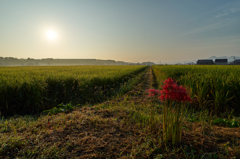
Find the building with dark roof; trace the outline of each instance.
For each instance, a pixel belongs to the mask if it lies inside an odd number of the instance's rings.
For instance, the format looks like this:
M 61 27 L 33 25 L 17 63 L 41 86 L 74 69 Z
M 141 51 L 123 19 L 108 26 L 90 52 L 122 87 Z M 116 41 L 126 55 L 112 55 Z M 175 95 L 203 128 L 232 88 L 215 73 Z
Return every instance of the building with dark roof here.
M 218 65 L 227 65 L 228 63 L 228 59 L 215 59 L 215 64 Z
M 207 60 L 198 60 L 197 63 L 199 65 L 209 65 L 214 64 L 213 60 L 205 59 Z
M 233 64 L 236 65 L 240 65 L 240 59 L 237 59 L 233 61 Z

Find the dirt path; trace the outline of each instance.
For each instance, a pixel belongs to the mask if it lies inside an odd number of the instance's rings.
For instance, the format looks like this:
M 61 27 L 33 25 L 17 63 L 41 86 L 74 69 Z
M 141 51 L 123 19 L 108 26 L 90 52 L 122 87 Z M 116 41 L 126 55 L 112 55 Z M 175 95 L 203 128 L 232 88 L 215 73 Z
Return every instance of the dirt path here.
M 127 102 L 134 102 L 135 104 L 146 103 L 149 101 L 148 93 L 148 89 L 154 88 L 154 87 L 156 84 L 155 80 L 154 82 L 154 77 L 152 68 L 150 66 L 143 78 L 141 82 L 132 90 L 126 93 L 126 94 L 119 98 L 114 100 L 110 101 L 103 102 L 103 104 L 116 104 L 121 102 L 127 98 L 131 97 L 127 100 Z

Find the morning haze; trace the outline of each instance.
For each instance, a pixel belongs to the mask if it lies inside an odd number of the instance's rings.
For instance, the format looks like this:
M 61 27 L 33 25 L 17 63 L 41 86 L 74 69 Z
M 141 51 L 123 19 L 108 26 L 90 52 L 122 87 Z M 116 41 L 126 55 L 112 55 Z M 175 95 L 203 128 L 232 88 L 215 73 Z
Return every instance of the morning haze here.
M 195 1 L 185 0 L 181 1 L 173 0 L 169 1 L 157 0 L 148 1 L 140 0 L 134 0 L 130 1 L 124 0 L 118 1 L 102 0 L 82 1 L 72 0 L 68 1 L 62 0 L 43 1 L 14 0 L 9 1 L 1 1 L 0 10 L 0 17 L 1 21 L 0 30 L 0 56 L 4 57 L 44 59 L 48 58 L 61 59 L 95 59 L 110 60 L 129 62 L 138 62 L 151 61 L 157 63 L 170 63 L 188 61 L 199 59 L 207 58 L 211 56 L 240 56 L 240 2 L 236 0 L 210 0 Z

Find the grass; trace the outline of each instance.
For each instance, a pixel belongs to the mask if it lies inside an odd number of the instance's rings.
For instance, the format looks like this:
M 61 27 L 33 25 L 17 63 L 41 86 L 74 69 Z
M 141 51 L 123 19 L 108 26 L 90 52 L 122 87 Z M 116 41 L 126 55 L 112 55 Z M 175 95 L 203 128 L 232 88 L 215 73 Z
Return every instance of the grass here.
M 235 155 L 240 145 L 240 136 L 234 133 L 239 131 L 239 128 L 225 128 L 217 126 L 211 121 L 215 119 L 215 116 L 210 120 L 204 119 L 205 112 L 191 113 L 191 116 L 196 116 L 197 120 L 189 122 L 192 117 L 186 114 L 185 121 L 183 126 L 184 130 L 182 137 L 182 142 L 173 147 L 170 145 L 164 145 L 162 137 L 162 106 L 156 103 L 155 111 L 153 121 L 156 126 L 152 130 L 150 126 L 150 110 L 148 109 L 151 103 L 136 104 L 127 100 L 113 104 L 102 104 L 92 107 L 75 108 L 72 112 L 53 114 L 49 116 L 44 115 L 37 118 L 29 117 L 12 118 L 1 122 L 1 136 L 0 141 L 3 143 L 0 149 L 0 154 L 10 157 L 41 158 L 41 157 L 50 158 L 80 157 L 95 158 L 115 158 L 127 156 L 131 158 L 228 158 Z M 10 129 L 6 132 L 6 126 Z

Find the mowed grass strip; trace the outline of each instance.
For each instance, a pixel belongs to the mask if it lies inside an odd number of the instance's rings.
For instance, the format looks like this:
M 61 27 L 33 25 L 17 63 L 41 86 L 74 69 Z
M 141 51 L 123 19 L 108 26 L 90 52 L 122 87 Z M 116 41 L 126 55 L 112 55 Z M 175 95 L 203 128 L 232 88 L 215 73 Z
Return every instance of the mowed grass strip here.
M 8 124 L 11 128 L 15 126 L 15 131 L 12 130 L 1 134 L 0 140 L 2 144 L 0 147 L 0 156 L 6 158 L 10 157 L 11 158 L 17 157 L 24 158 L 42 158 L 40 157 L 49 158 L 72 158 L 76 157 L 83 158 L 117 158 L 123 156 L 129 156 L 135 143 L 141 140 L 141 131 L 137 126 L 133 125 L 122 119 L 127 117 L 125 113 L 116 111 L 111 109 L 100 109 L 92 107 L 90 108 L 83 108 L 72 112 L 68 114 L 62 113 L 55 115 L 47 116 L 43 116 L 37 119 L 30 118 L 27 120 L 28 117 L 10 120 Z
M 236 114 L 240 112 L 240 78 L 240 66 L 218 66 L 214 65 L 212 66 L 153 66 L 154 73 L 159 85 L 163 85 L 162 84 L 164 80 L 170 77 L 177 81 L 179 84 L 189 88 L 189 90 L 194 101 L 191 105 L 196 107 L 194 108 L 207 109 L 211 111 L 216 114 L 226 111 L 230 112 L 231 110 L 235 110 Z
M 61 103 L 69 103 L 70 101 L 75 102 L 72 104 L 77 104 L 94 103 L 103 101 L 115 94 L 116 88 L 118 88 L 134 76 L 146 69 L 146 66 L 49 66 L 47 67 L 0 67 L 0 111 L 2 115 L 10 115 L 15 113 L 20 114 L 36 113 L 53 107 Z
M 150 100 L 140 104 L 141 98 L 137 99 L 133 96 L 125 99 L 118 103 L 107 103 L 101 104 L 91 107 L 87 107 L 79 108 L 69 113 L 59 113 L 55 115 L 47 116 L 42 116 L 35 118 L 27 116 L 19 118 L 12 118 L 0 123 L 1 131 L 0 141 L 3 145 L 0 145 L 0 156 L 4 158 L 229 158 L 239 156 L 239 148 L 240 128 L 226 128 L 213 125 L 209 122 L 205 123 L 205 127 L 203 129 L 202 121 L 198 122 L 188 122 L 186 117 L 184 124 L 184 130 L 182 138 L 182 142 L 174 146 L 164 144 L 162 134 L 162 112 L 163 108 L 159 103 L 155 103 L 153 118 L 154 125 L 154 129 L 150 129 L 150 111 L 149 107 L 153 104 Z

